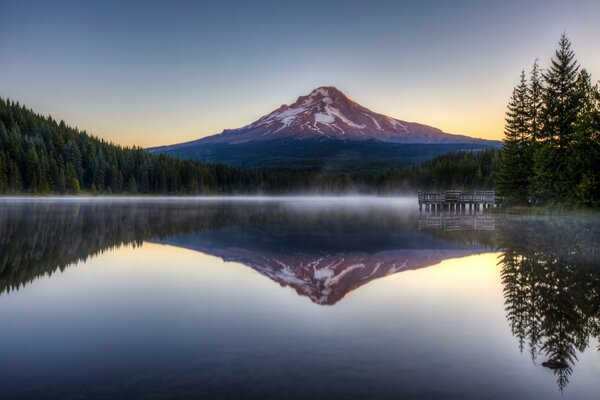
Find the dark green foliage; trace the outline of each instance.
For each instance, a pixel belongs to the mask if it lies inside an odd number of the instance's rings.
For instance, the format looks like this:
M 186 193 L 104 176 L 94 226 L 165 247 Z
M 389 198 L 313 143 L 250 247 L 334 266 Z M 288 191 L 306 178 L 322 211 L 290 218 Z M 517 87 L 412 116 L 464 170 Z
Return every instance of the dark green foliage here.
M 542 133 L 543 100 L 543 86 L 540 69 L 536 59 L 531 70 L 529 80 L 529 86 L 527 92 L 527 116 L 529 127 L 529 133 L 533 146 L 540 142 Z
M 569 41 L 564 34 L 560 37 L 559 46 L 549 68 L 543 75 L 544 85 L 542 119 L 542 156 L 535 157 L 535 178 L 534 187 L 535 195 L 541 198 L 548 198 L 553 197 L 566 198 L 572 183 L 567 174 L 568 154 L 568 148 L 572 144 L 580 103 L 577 88 L 577 75 L 579 68 Z
M 523 97 L 524 75 L 514 92 L 508 107 L 506 129 L 498 185 L 502 193 L 518 203 L 560 203 L 595 207 L 600 206 L 600 126 L 600 96 L 598 86 L 593 84 L 590 75 L 578 65 L 569 40 L 563 33 L 549 69 L 540 74 L 536 61 Z
M 408 191 L 415 188 L 423 190 L 444 190 L 449 188 L 456 189 L 494 189 L 496 182 L 496 176 L 500 161 L 500 149 L 487 149 L 478 151 L 464 151 L 445 154 L 424 162 L 420 165 L 402 169 L 394 169 L 387 172 L 382 175 L 378 185 L 381 192 Z
M 579 102 L 576 84 L 579 67 L 569 41 L 564 33 L 559 40 L 559 47 L 556 51 L 554 60 L 552 59 L 550 68 L 543 73 L 544 86 L 542 118 L 543 124 L 542 139 L 555 143 L 560 149 L 568 146 L 572 139 L 579 106 Z
M 569 196 L 584 204 L 597 204 L 600 198 L 600 125 L 598 121 L 600 117 L 600 93 L 597 87 L 593 86 L 590 75 L 583 69 L 579 74 L 577 82 L 577 93 L 580 104 L 574 129 L 572 142 L 568 149 L 568 164 L 566 170 L 567 179 L 575 184 L 569 187 Z
M 281 171 L 254 168 L 244 169 L 179 159 L 163 154 L 152 154 L 140 148 L 126 148 L 109 143 L 68 126 L 63 122 L 58 123 L 50 117 L 43 117 L 16 103 L 0 99 L 0 193 L 20 193 L 43 194 L 49 193 L 74 194 L 81 191 L 96 194 L 182 194 L 257 193 L 336 193 L 353 192 L 391 194 L 430 188 L 493 188 L 499 150 L 475 150 L 442 155 L 417 166 L 391 169 L 392 165 L 373 162 L 371 166 L 360 171 L 349 172 L 297 170 Z M 409 149 L 412 159 L 425 159 L 426 149 L 414 146 Z M 457 150 L 439 147 L 438 152 Z M 396 165 L 405 166 L 400 159 Z
M 501 166 L 498 175 L 498 188 L 501 193 L 510 194 L 511 198 L 520 202 L 526 201 L 529 190 L 529 178 L 531 173 L 532 165 L 529 148 L 532 141 L 530 118 L 528 87 L 524 70 L 522 71 L 519 85 L 514 89 L 513 94 L 509 103 L 506 121 L 504 146 L 503 147 Z
M 240 170 L 220 165 L 208 165 L 197 162 L 180 160 L 164 155 L 153 155 L 139 148 L 126 148 L 109 143 L 67 126 L 62 120 L 59 124 L 50 117 L 43 117 L 16 103 L 0 99 L 0 193 L 29 193 L 33 194 L 56 193 L 77 193 L 82 190 L 94 193 L 136 193 L 201 194 L 257 191 L 261 182 L 269 181 L 270 174 L 251 170 Z

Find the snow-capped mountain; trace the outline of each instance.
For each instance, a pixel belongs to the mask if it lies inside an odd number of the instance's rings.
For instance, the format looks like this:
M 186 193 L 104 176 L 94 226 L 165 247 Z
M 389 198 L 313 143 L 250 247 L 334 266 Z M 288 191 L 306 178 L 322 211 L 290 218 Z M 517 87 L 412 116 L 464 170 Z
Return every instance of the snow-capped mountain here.
M 361 140 L 372 139 L 386 142 L 409 143 L 442 143 L 471 141 L 473 138 L 445 133 L 438 129 L 421 124 L 402 121 L 371 111 L 350 99 L 335 87 L 319 87 L 307 95 L 299 97 L 294 103 L 282 106 L 252 123 L 239 129 L 227 130 L 220 134 L 209 137 L 202 141 L 209 143 L 241 143 L 253 140 L 265 140 L 277 138 L 320 138 L 350 140 Z
M 152 148 L 147 150 L 154 153 L 165 153 L 173 156 L 227 164 L 240 167 L 259 167 L 293 169 L 301 169 L 310 164 L 317 170 L 344 162 L 355 167 L 365 164 L 372 168 L 377 163 L 407 164 L 414 159 L 423 160 L 449 151 L 470 150 L 501 146 L 499 142 L 446 133 L 436 128 L 417 123 L 403 121 L 374 112 L 350 99 L 335 87 L 319 87 L 291 104 L 282 106 L 246 126 L 236 129 L 226 129 L 222 133 L 183 143 Z
M 403 121 L 371 111 L 352 100 L 335 87 L 319 87 L 307 95 L 299 97 L 294 103 L 280 107 L 250 124 L 238 129 L 225 130 L 220 134 L 207 137 L 199 140 L 166 147 L 174 148 L 199 143 L 227 143 L 234 144 L 257 140 L 265 140 L 287 138 L 311 138 L 353 140 L 375 140 L 398 143 L 454 143 L 477 142 L 482 140 L 465 136 L 446 133 L 436 128 L 417 123 Z

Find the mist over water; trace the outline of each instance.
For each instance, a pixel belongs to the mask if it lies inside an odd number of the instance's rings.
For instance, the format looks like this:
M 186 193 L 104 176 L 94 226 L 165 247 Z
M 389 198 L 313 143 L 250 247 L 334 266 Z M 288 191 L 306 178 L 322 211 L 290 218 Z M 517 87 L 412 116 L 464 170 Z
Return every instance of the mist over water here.
M 0 340 L 2 344 L 0 399 L 67 398 L 333 398 L 561 398 L 596 399 L 600 393 L 600 354 L 597 347 L 600 334 L 600 221 L 594 218 L 532 217 L 461 213 L 419 214 L 416 198 L 336 197 L 307 197 L 177 198 L 10 198 L 0 200 Z M 551 359 L 565 363 L 565 368 L 549 369 L 541 365 Z

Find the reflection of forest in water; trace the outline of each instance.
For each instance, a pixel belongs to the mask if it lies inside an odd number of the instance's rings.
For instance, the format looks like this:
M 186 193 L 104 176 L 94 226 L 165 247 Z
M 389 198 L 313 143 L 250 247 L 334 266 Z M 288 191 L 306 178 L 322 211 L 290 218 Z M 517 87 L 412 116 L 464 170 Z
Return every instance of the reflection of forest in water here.
M 0 294 L 16 289 L 40 276 L 48 275 L 100 253 L 124 245 L 139 245 L 146 241 L 166 239 L 175 235 L 216 232 L 203 236 L 221 243 L 235 238 L 222 232 L 238 228 L 236 246 L 245 243 L 247 251 L 312 252 L 349 252 L 358 250 L 375 253 L 399 247 L 415 249 L 460 245 L 500 252 L 501 274 L 508 322 L 521 350 L 529 353 L 536 365 L 552 359 L 556 362 L 554 371 L 560 390 L 566 387 L 579 353 L 589 347 L 590 340 L 600 337 L 600 266 L 598 261 L 600 242 L 600 221 L 594 219 L 491 217 L 480 219 L 443 220 L 443 215 L 425 220 L 412 213 L 388 207 L 370 209 L 329 207 L 300 212 L 282 203 L 204 202 L 123 202 L 114 203 L 98 202 L 0 204 Z
M 587 348 L 592 337 L 598 338 L 600 334 L 600 264 L 599 260 L 600 228 L 598 221 L 579 219 L 554 218 L 550 219 L 522 219 L 505 221 L 497 239 L 497 247 L 501 251 L 502 279 L 508 321 L 522 351 L 528 351 L 535 363 L 552 361 L 559 388 L 564 390 L 577 360 L 577 353 L 582 352 Z
M 29 203 L 16 205 L 0 204 L 0 293 L 17 289 L 40 276 L 49 275 L 100 253 L 128 244 L 141 245 L 146 239 L 167 237 L 171 235 L 231 223 L 231 218 L 225 213 L 219 213 L 217 209 L 206 207 L 204 213 L 188 205 L 173 204 L 162 207 L 149 204 L 118 203 L 112 205 L 100 202 L 80 203 Z
M 359 248 L 366 251 L 377 251 L 396 247 L 399 242 L 413 247 L 422 245 L 428 239 L 425 234 L 420 239 L 411 235 L 412 219 L 404 213 L 382 208 L 366 212 L 353 208 L 319 206 L 304 208 L 300 205 L 281 202 L 209 201 L 198 202 L 181 200 L 157 201 L 124 201 L 97 201 L 0 203 L 0 293 L 16 289 L 40 276 L 48 275 L 100 253 L 125 245 L 140 245 L 146 241 L 161 241 L 176 235 L 204 233 L 215 244 L 243 246 L 250 251 L 272 250 L 282 252 L 290 252 L 299 249 L 315 252 L 330 251 L 344 252 Z
M 518 339 L 520 352 L 528 351 L 535 365 L 544 365 L 552 368 L 557 378 L 558 387 L 563 390 L 567 385 L 577 359 L 577 354 L 587 349 L 591 338 L 600 338 L 600 220 L 595 219 L 560 217 L 501 217 L 474 213 L 424 213 L 419 216 L 419 229 L 428 231 L 437 237 L 456 242 L 476 242 L 500 252 L 501 277 L 508 321 L 514 336 Z

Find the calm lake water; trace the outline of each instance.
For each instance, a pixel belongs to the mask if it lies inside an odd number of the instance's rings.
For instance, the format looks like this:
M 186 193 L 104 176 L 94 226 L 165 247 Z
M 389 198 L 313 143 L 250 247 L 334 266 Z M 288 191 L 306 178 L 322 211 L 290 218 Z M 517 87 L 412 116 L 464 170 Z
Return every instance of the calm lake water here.
M 415 199 L 337 199 L 142 199 L 0 200 L 0 399 L 166 399 L 170 398 L 337 399 L 600 399 L 600 220 L 589 218 L 553 218 L 419 213 Z M 541 365 L 551 359 L 565 363 L 555 370 Z

